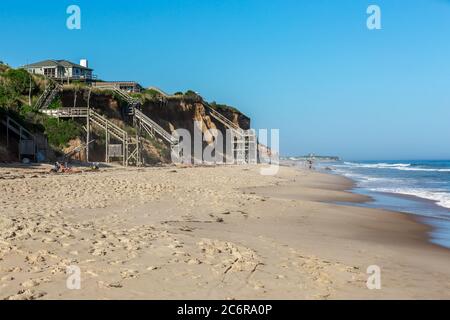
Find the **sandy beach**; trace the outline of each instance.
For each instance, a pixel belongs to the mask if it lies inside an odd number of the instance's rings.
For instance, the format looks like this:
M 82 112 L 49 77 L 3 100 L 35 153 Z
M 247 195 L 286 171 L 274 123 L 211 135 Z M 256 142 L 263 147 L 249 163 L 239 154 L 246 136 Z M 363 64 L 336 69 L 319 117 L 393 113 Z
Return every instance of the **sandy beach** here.
M 113 168 L 75 174 L 47 174 L 48 167 L 33 168 L 0 167 L 0 299 L 432 299 L 450 299 L 450 251 L 427 242 L 428 228 L 407 215 L 387 211 L 334 204 L 341 201 L 350 202 L 367 201 L 365 197 L 349 193 L 353 182 L 341 177 L 310 171 L 282 167 L 277 176 L 261 176 L 258 166 L 203 167 L 189 168 Z M 372 265 L 380 266 L 382 287 L 379 291 L 366 288 L 367 268 Z M 67 266 L 80 267 L 81 289 L 67 288 Z

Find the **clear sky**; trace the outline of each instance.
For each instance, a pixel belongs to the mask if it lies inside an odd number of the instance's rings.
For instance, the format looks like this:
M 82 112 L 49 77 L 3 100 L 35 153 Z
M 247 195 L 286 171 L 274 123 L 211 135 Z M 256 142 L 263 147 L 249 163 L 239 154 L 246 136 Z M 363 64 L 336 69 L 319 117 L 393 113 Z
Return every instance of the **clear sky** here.
M 340 0 L 154 0 L 106 1 L 47 0 L 37 1 L 3 0 L 0 4 L 0 59 L 14 66 L 45 59 L 67 59 L 76 62 L 81 58 L 87 58 L 95 73 L 105 80 L 136 80 L 147 86 L 157 86 L 168 92 L 195 89 L 207 99 L 235 106 L 252 118 L 252 126 L 256 128 L 280 128 L 281 153 L 288 155 L 297 155 L 311 152 L 341 156 L 347 159 L 413 159 L 450 158 L 450 1 L 442 0 Z M 382 15 L 382 30 L 368 30 L 366 8 L 372 4 L 380 5 Z M 71 3 L 81 7 L 81 30 L 66 29 L 66 9 Z

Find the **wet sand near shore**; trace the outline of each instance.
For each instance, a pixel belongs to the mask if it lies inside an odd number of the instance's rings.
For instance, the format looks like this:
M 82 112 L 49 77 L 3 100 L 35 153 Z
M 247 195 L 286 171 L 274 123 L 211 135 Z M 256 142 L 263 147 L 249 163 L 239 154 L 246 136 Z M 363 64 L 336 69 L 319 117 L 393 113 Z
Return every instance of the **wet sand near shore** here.
M 365 202 L 366 197 L 350 193 L 351 181 L 341 177 L 310 171 L 281 167 L 277 176 L 261 176 L 258 166 L 231 166 L 227 167 L 173 168 L 118 168 L 74 174 L 46 174 L 46 169 L 0 168 L 0 298 L 9 299 L 385 299 L 450 298 L 450 251 L 426 242 L 428 228 L 403 214 L 374 209 L 340 205 L 331 202 Z M 382 290 L 368 290 L 366 268 L 377 264 L 381 269 Z M 75 291 L 67 288 L 67 266 L 80 267 L 81 288 Z

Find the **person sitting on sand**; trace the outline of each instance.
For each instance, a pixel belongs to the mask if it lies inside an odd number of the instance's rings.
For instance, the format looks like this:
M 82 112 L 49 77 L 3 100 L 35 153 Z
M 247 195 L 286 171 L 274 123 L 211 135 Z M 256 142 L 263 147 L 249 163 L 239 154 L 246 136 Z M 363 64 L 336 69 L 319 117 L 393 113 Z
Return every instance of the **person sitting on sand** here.
M 53 167 L 50 171 L 51 172 L 55 172 L 55 173 L 59 172 L 61 166 L 59 162 L 55 162 L 54 166 Z
M 67 163 L 63 164 L 58 162 L 55 162 L 54 166 L 51 170 L 51 172 L 60 173 L 77 173 L 81 171 L 75 170 L 71 169 L 73 168 L 68 167 Z

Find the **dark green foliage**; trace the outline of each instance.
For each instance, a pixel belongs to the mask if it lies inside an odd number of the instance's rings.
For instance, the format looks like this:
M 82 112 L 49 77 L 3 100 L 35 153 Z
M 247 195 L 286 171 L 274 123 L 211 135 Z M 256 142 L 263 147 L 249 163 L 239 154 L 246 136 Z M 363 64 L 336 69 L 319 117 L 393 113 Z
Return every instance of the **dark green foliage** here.
M 225 104 L 219 104 L 214 101 L 209 104 L 212 108 L 213 108 L 217 110 L 230 111 L 240 113 L 240 111 L 235 108 L 231 106 L 229 106 Z
M 0 73 L 2 73 L 9 69 L 9 67 L 7 65 L 2 62 L 0 62 Z
M 10 109 L 18 109 L 19 105 L 21 104 L 19 100 L 20 96 L 9 86 L 5 85 L 5 84 L 0 82 L 0 106 L 1 108 Z
M 195 91 L 191 90 L 187 90 L 184 95 L 188 97 L 197 97 L 198 95 Z
M 146 89 L 144 92 L 144 94 L 147 94 L 152 97 L 157 97 L 162 95 L 156 90 L 152 89 Z
M 19 113 L 23 116 L 25 117 L 30 114 L 36 114 L 35 110 L 30 106 L 26 105 L 22 105 L 20 108 Z
M 30 74 L 26 70 L 22 69 L 8 69 L 4 74 L 4 78 L 6 79 L 7 85 L 12 91 L 19 95 L 24 95 L 29 93 L 30 85 L 33 93 L 37 88 L 36 84 L 34 80 Z
M 31 94 L 32 96 L 39 90 L 32 76 L 26 71 L 22 69 L 11 69 L 3 65 L 0 65 L 0 107 L 7 109 L 11 109 L 19 112 L 24 100 L 25 100 L 29 93 L 30 87 L 31 85 Z
M 81 126 L 72 120 L 64 121 L 58 121 L 58 119 L 52 118 L 48 118 L 44 121 L 45 133 L 48 138 L 49 143 L 54 146 L 62 147 L 68 143 L 72 139 L 82 134 L 82 130 Z
M 0 106 L 1 108 L 5 108 L 8 106 L 10 98 L 9 100 L 9 98 L 10 94 L 7 88 L 1 83 L 0 84 Z
M 62 108 L 62 103 L 60 99 L 56 99 L 52 101 L 48 107 L 48 109 L 55 110 L 53 109 L 58 109 Z

